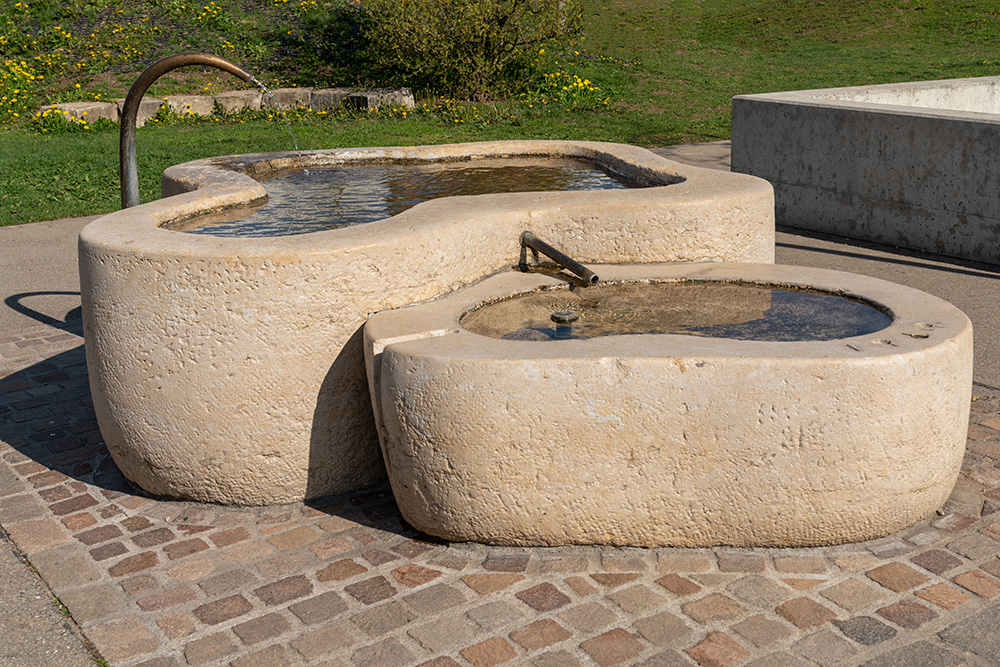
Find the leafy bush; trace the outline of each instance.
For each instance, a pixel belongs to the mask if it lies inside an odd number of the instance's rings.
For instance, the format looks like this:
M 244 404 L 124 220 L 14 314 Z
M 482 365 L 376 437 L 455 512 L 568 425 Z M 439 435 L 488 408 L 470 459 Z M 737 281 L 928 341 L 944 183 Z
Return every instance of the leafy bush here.
M 400 82 L 414 87 L 469 99 L 482 100 L 519 91 L 538 47 L 552 40 L 568 37 L 579 30 L 581 15 L 577 0 L 364 0 L 363 7 L 369 59 L 374 68 L 400 76 Z

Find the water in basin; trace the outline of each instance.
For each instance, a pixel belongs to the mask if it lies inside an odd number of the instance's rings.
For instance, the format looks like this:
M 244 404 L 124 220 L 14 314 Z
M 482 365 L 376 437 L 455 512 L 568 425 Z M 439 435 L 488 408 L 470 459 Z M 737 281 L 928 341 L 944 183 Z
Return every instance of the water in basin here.
M 440 197 L 508 192 L 619 189 L 644 186 L 605 170 L 589 161 L 573 158 L 495 158 L 432 163 L 399 162 L 357 163 L 278 172 L 263 182 L 268 193 L 268 201 L 261 207 L 236 209 L 186 220 L 169 226 L 173 230 L 221 236 L 282 236 L 333 229 L 376 221 L 396 215 L 421 202 Z
M 889 326 L 892 320 L 889 314 L 862 301 L 830 293 L 782 286 L 714 281 L 710 282 L 685 281 L 681 282 L 632 282 L 600 285 L 587 288 L 546 290 L 486 304 L 465 314 L 461 321 L 463 327 L 473 332 L 496 338 L 519 340 L 557 340 L 628 334 L 680 334 L 744 340 L 779 341 L 811 341 L 830 340 L 874 333 Z

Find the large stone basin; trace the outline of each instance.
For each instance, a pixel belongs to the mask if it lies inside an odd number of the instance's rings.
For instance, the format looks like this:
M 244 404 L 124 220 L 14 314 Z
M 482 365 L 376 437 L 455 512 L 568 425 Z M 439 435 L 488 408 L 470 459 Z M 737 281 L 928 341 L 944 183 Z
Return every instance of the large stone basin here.
M 773 199 L 771 187 L 758 178 L 679 165 L 638 148 L 604 143 L 521 141 L 427 147 L 345 149 L 293 154 L 264 154 L 208 159 L 171 168 L 163 176 L 164 199 L 104 216 L 85 228 L 80 237 L 80 264 L 86 349 L 94 403 L 102 434 L 114 458 L 127 477 L 155 495 L 238 504 L 278 503 L 345 492 L 373 485 L 385 478 L 365 378 L 361 328 L 369 313 L 433 299 L 517 264 L 520 233 L 528 228 L 580 260 L 594 262 L 773 261 Z M 442 198 L 425 202 L 389 219 L 349 228 L 274 238 L 220 238 L 163 229 L 167 225 L 200 213 L 249 203 L 267 196 L 257 177 L 282 168 L 377 161 L 435 161 L 533 155 L 580 158 L 661 186 L 629 190 L 501 194 Z
M 673 334 L 618 335 L 576 340 L 502 340 L 470 332 L 460 322 L 463 314 L 486 303 L 560 283 L 547 276 L 505 273 L 433 302 L 374 315 L 364 327 L 369 382 L 391 485 L 404 518 L 418 529 L 445 539 L 519 545 L 597 544 L 643 546 L 798 546 L 832 544 L 881 537 L 922 519 L 941 506 L 951 493 L 963 458 L 972 379 L 972 329 L 966 315 L 937 297 L 884 281 L 834 271 L 759 264 L 592 266 L 604 281 L 667 280 L 732 281 L 804 287 L 858 298 L 893 316 L 886 328 L 862 335 L 798 342 L 711 338 Z M 739 322 L 748 316 L 723 312 L 719 319 Z

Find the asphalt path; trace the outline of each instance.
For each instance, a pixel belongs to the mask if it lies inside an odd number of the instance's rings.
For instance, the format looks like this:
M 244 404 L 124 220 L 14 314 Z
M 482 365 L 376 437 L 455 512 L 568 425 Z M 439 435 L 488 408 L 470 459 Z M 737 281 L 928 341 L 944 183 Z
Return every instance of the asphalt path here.
M 13 667 L 94 666 L 91 655 L 71 620 L 61 613 L 47 587 L 19 557 L 4 534 L 0 530 L 0 667 Z

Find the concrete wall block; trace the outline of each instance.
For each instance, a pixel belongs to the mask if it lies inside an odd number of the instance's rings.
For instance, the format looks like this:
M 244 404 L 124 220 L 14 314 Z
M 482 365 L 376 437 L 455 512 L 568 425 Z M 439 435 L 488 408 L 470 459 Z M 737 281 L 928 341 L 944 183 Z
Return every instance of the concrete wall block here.
M 247 90 L 243 91 L 230 91 L 220 93 L 215 96 L 214 101 L 227 112 L 234 112 L 241 111 L 246 109 L 257 110 L 261 108 L 262 98 L 262 93 L 258 90 Z
M 1000 209 L 996 193 L 1000 191 L 1000 172 L 993 158 L 1000 148 L 999 77 L 976 78 L 738 96 L 733 99 L 732 170 L 768 179 L 775 187 L 776 221 L 793 226 L 990 263 L 1000 263 Z
M 348 88 L 329 88 L 312 91 L 309 105 L 312 110 L 317 111 L 324 111 L 339 108 L 351 94 L 352 89 Z
M 166 101 L 174 113 L 181 115 L 211 115 L 214 109 L 214 100 L 211 96 L 195 95 L 172 95 L 166 97 Z
M 415 101 L 411 90 L 407 88 L 380 88 L 356 92 L 348 96 L 348 102 L 363 110 L 369 110 L 389 105 L 410 108 L 415 107 Z
M 91 102 L 77 102 L 53 104 L 42 108 L 42 110 L 48 108 L 59 109 L 68 117 L 80 120 L 84 120 L 91 123 L 99 119 L 106 119 L 114 121 L 118 121 L 118 112 L 117 105 L 112 102 L 101 102 L 93 101 Z
M 164 104 L 164 100 L 146 96 L 140 102 L 139 109 L 137 115 L 136 126 L 141 127 L 150 119 L 156 115 L 160 107 Z M 124 98 L 115 99 L 118 115 L 118 119 L 120 120 L 125 102 Z
M 267 91 L 271 94 L 264 93 L 262 100 L 261 108 L 266 109 L 278 108 L 279 109 L 293 109 L 299 107 L 309 107 L 310 105 L 313 88 L 309 87 L 304 87 L 300 88 L 283 88 Z

